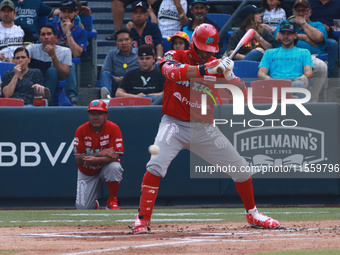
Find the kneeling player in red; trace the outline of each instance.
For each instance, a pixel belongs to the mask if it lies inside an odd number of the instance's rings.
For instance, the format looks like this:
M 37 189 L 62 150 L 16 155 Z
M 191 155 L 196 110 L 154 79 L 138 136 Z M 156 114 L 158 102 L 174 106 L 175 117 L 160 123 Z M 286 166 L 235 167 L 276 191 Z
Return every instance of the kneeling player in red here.
M 217 127 L 212 125 L 214 108 L 211 101 L 206 115 L 200 115 L 200 105 L 194 104 L 192 98 L 195 93 L 199 96 L 207 90 L 189 84 L 190 78 L 202 78 L 202 80 L 211 81 L 217 78 L 225 78 L 228 84 L 235 85 L 241 89 L 245 97 L 247 92 L 244 82 L 234 75 L 232 71 L 234 64 L 230 58 L 217 59 L 212 55 L 219 51 L 218 42 L 219 38 L 217 30 L 211 25 L 203 23 L 194 30 L 189 50 L 172 50 L 167 52 L 159 64 L 160 70 L 166 78 L 166 82 L 164 86 L 163 111 L 164 115 L 161 121 L 154 144 L 160 147 L 158 155 L 152 155 L 146 167 L 147 170 L 142 181 L 142 191 L 139 210 L 132 228 L 134 234 L 146 233 L 150 230 L 149 226 L 154 205 L 159 187 L 160 179 L 164 177 L 171 162 L 182 149 L 188 149 L 213 165 L 235 166 L 239 171 L 227 173 L 234 179 L 237 191 L 243 202 L 246 212 L 246 220 L 252 226 L 268 228 L 277 228 L 281 223 L 265 215 L 259 213 L 256 208 L 253 194 L 252 179 L 250 173 L 240 171 L 240 167 L 248 165 L 246 161 L 237 151 Z M 215 144 L 216 138 L 222 143 Z M 214 131 L 214 139 L 209 135 Z
M 88 109 L 89 121 L 80 126 L 76 132 L 74 140 L 74 153 L 78 168 L 76 207 L 78 209 L 98 209 L 99 205 L 97 199 L 97 195 L 98 189 L 102 183 L 106 182 L 109 190 L 109 196 L 106 209 L 119 209 L 117 202 L 117 194 L 124 170 L 121 166 L 119 156 L 124 154 L 124 149 L 122 135 L 119 127 L 114 123 L 107 120 L 108 114 L 107 104 L 101 100 L 93 100 L 89 105 Z

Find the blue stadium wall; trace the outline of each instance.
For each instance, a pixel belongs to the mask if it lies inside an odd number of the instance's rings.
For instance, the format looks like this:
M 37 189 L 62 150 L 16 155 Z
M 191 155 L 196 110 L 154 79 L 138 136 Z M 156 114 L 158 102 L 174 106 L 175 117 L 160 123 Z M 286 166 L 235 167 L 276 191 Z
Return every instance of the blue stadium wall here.
M 85 107 L 63 107 L 31 108 L 1 107 L 0 112 L 0 208 L 17 207 L 73 207 L 76 194 L 76 180 L 77 168 L 72 151 L 73 136 L 77 127 L 89 119 Z M 300 155 L 308 156 L 308 160 L 320 164 L 339 165 L 340 140 L 339 136 L 340 124 L 340 105 L 335 103 L 323 104 L 306 104 L 306 107 L 313 115 L 307 117 L 295 106 L 287 106 L 287 116 L 281 116 L 280 107 L 270 116 L 255 116 L 246 108 L 244 116 L 232 116 L 232 105 L 217 107 L 214 118 L 229 122 L 219 127 L 248 161 L 254 161 L 256 156 L 272 153 L 274 148 L 268 151 L 259 146 L 251 148 L 241 148 L 238 140 L 257 139 L 268 134 L 285 135 L 298 134 L 314 141 L 311 148 L 295 148 L 283 151 L 282 158 Z M 109 119 L 119 125 L 123 134 L 125 149 L 125 154 L 122 158 L 122 164 L 125 170 L 118 196 L 120 206 L 138 207 L 141 181 L 145 172 L 145 166 L 150 156 L 146 148 L 153 143 L 162 115 L 161 107 L 155 106 L 147 107 L 117 107 L 109 109 Z M 212 205 L 241 206 L 241 201 L 238 196 L 233 181 L 229 178 L 205 178 L 210 176 L 203 175 L 198 178 L 193 178 L 189 151 L 181 151 L 171 164 L 166 177 L 162 179 L 156 205 L 160 206 L 171 205 L 196 205 L 207 206 Z M 254 189 L 257 204 L 267 205 L 324 204 L 340 204 L 340 173 L 327 175 L 322 174 L 309 178 L 297 178 L 293 175 L 279 177 L 275 175 L 271 178 L 262 178 L 256 174 L 253 179 Z M 298 123 L 298 128 L 282 128 L 281 122 L 288 119 L 295 119 Z M 98 193 L 101 204 L 104 205 L 107 197 L 107 189 L 104 185 Z M 259 125 L 260 119 L 265 125 L 259 129 L 248 125 Z M 270 126 L 268 119 L 276 119 L 274 128 Z M 256 106 L 264 110 L 267 106 Z M 233 120 L 234 126 L 229 125 Z

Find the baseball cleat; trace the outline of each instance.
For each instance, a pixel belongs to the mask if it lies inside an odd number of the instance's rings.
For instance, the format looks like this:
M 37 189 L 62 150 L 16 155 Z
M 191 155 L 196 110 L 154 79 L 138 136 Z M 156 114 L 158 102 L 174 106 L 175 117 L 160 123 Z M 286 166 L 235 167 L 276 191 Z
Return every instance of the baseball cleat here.
M 279 227 L 280 225 L 280 223 L 276 220 L 263 214 L 259 213 L 256 207 L 254 209 L 248 210 L 248 214 L 246 211 L 246 215 L 247 223 L 252 227 L 259 227 L 269 229 L 274 229 Z
M 120 209 L 117 202 L 119 201 L 116 199 L 113 200 L 108 202 L 106 208 L 108 210 L 120 210 Z
M 146 234 L 150 231 L 149 224 L 150 224 L 149 221 L 143 219 L 139 219 L 139 215 L 137 214 L 136 218 L 132 227 L 128 226 L 132 229 L 132 234 Z

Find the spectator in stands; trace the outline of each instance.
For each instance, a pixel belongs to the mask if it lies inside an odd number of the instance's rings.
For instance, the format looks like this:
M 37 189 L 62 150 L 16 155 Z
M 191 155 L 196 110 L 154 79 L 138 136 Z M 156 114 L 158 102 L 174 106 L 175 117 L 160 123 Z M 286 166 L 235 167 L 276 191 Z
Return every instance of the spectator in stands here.
M 64 0 L 61 2 L 60 13 L 60 20 L 56 24 L 57 45 L 68 47 L 71 49 L 72 55 L 74 58 L 78 58 L 86 51 L 87 47 L 87 34 L 85 30 L 79 26 L 75 24 L 75 19 L 79 12 L 76 2 L 71 0 Z M 66 80 L 66 93 L 71 103 L 75 105 L 78 101 L 77 96 L 78 94 L 76 76 L 76 68 L 74 63 L 73 63 L 68 76 Z
M 55 44 L 56 39 L 56 32 L 53 26 L 49 24 L 46 24 L 41 27 L 40 32 L 39 40 L 42 44 L 31 44 L 26 47 L 31 57 L 30 68 L 37 68 L 41 70 L 44 76 L 45 80 L 44 84 L 50 91 L 53 99 L 55 90 L 58 84 L 58 80 L 64 80 L 68 77 L 72 63 L 72 54 L 70 49 L 66 47 L 60 46 Z M 50 104 L 54 104 L 51 101 Z
M 188 50 L 190 46 L 190 41 L 189 37 L 186 33 L 182 31 L 178 31 L 170 38 L 171 44 L 171 50 Z
M 312 77 L 313 69 L 313 64 L 310 52 L 306 49 L 296 47 L 298 35 L 296 31 L 296 24 L 293 22 L 286 21 L 282 22 L 279 29 L 278 36 L 283 45 L 278 48 L 270 49 L 266 50 L 259 66 L 258 78 L 263 79 L 285 79 L 292 80 L 292 87 L 308 88 L 309 83 L 308 79 Z M 303 93 L 293 93 L 293 96 L 301 98 L 305 96 Z
M 42 96 L 46 98 L 50 97 L 50 91 L 42 85 L 44 80 L 41 72 L 39 69 L 35 69 L 27 68 L 30 61 L 28 50 L 22 47 L 18 47 L 14 52 L 14 60 L 15 66 L 13 70 L 5 72 L 3 79 L 2 90 L 4 98 L 12 98 L 23 99 L 25 105 L 32 105 L 35 91 L 40 92 Z
M 311 21 L 318 21 L 324 24 L 328 37 L 326 41 L 326 48 L 325 50 L 328 55 L 328 75 L 331 75 L 334 69 L 335 63 L 338 56 L 338 46 L 339 48 L 338 41 L 334 40 L 333 33 L 335 27 L 334 24 L 334 19 L 340 19 L 340 1 L 334 0 L 310 0 L 311 9 L 312 13 L 310 17 Z
M 15 24 L 20 25 L 27 27 L 32 32 L 34 41 L 38 41 L 37 40 L 39 36 L 38 17 L 45 16 L 52 17 L 56 15 L 59 15 L 60 11 L 59 9 L 55 9 L 47 5 L 40 0 L 14 0 L 14 4 L 16 8 L 16 17 Z
M 213 25 L 219 32 L 220 28 L 216 21 L 214 21 L 206 17 L 207 12 L 208 14 L 209 7 L 206 0 L 192 0 L 191 4 L 189 7 L 193 17 L 193 19 L 184 24 L 181 29 L 183 32 L 187 33 L 190 39 L 196 27 L 203 23 L 207 23 Z M 221 49 L 221 45 L 219 45 L 220 47 Z
M 171 36 L 176 32 L 181 29 L 182 25 L 189 21 L 188 17 L 186 16 L 187 10 L 187 1 L 185 0 L 163 0 L 160 6 L 158 14 L 158 25 L 162 34 L 163 38 L 166 38 Z
M 292 21 L 296 22 L 297 28 L 298 38 L 299 40 L 296 46 L 300 48 L 304 48 L 309 50 L 312 55 L 313 64 L 314 66 L 313 75 L 312 98 L 311 102 L 317 102 L 321 90 L 324 85 L 325 81 L 327 77 L 327 66 L 324 61 L 321 60 L 316 57 L 317 54 L 323 54 L 326 46 L 327 34 L 326 30 L 324 26 L 321 22 L 312 22 L 309 18 L 311 14 L 310 5 L 308 0 L 296 0 L 293 7 L 294 18 Z M 281 44 L 280 39 L 276 30 L 274 33 L 275 40 L 278 46 Z M 278 29 L 280 25 L 279 23 Z
M 227 54 L 229 55 L 233 52 L 236 47 L 238 43 L 244 35 L 249 29 L 253 29 L 256 31 L 255 35 L 251 41 L 246 45 L 242 47 L 234 57 L 235 60 L 243 60 L 260 61 L 265 51 L 266 50 L 273 47 L 273 36 L 269 30 L 268 30 L 261 24 L 262 20 L 262 14 L 261 14 L 264 10 L 264 8 L 258 8 L 254 5 L 246 5 L 240 12 L 240 14 L 244 20 L 238 29 L 231 36 L 227 48 Z
M 132 39 L 131 35 L 129 31 L 125 29 L 120 29 L 116 34 L 117 39 L 116 40 L 117 49 L 109 51 L 105 59 L 101 72 L 101 95 L 102 99 L 106 99 L 110 96 L 114 97 L 117 89 L 119 85 L 122 81 L 127 72 L 134 69 L 139 68 L 138 57 L 138 49 L 133 47 L 132 46 Z
M 111 0 L 111 9 L 112 17 L 114 25 L 114 29 L 116 32 L 122 29 L 123 27 L 123 23 L 125 11 L 125 7 L 133 3 L 136 0 Z M 153 4 L 158 0 L 148 0 L 144 2 L 146 2 L 148 6 L 147 10 L 150 17 L 151 22 L 156 23 L 157 23 L 157 17 L 154 12 L 151 6 Z M 115 40 L 116 36 L 116 35 L 115 31 L 113 34 L 106 37 L 106 40 Z
M 130 32 L 133 39 L 133 45 L 136 49 L 143 44 L 149 44 L 153 46 L 157 55 L 157 62 L 159 62 L 163 55 L 163 44 L 162 35 L 159 28 L 157 24 L 147 21 L 148 15 L 147 11 L 148 7 L 146 3 L 141 1 L 137 1 L 132 4 L 132 10 L 131 14 L 132 22 L 129 22 L 126 27 Z
M 286 20 L 286 13 L 284 9 L 282 7 L 284 3 L 284 0 L 262 0 L 262 5 L 265 9 L 265 11 L 263 17 L 263 23 L 269 25 L 266 27 L 269 31 L 273 32 L 276 30 L 277 26 L 281 21 Z
M 79 0 L 74 0 L 75 4 L 76 2 L 77 8 L 79 12 L 78 14 L 83 15 L 91 15 L 91 9 L 87 6 L 84 5 L 84 7 Z
M 0 16 L 1 20 L 0 27 L 0 62 L 13 62 L 12 59 L 13 58 L 15 49 L 23 45 L 24 37 L 24 31 L 18 26 L 14 25 L 15 13 L 16 15 L 14 3 L 10 0 L 3 0 L 0 5 Z
M 139 47 L 138 52 L 138 60 L 140 68 L 133 70 L 129 71 L 124 77 L 122 82 L 116 92 L 116 97 L 146 97 L 151 98 L 153 102 L 157 102 L 160 97 L 163 93 L 163 89 L 166 79 L 158 69 L 154 67 L 155 57 L 155 53 L 151 45 L 144 44 Z
M 334 24 L 334 19 L 340 19 L 340 1 L 334 0 L 309 0 L 309 1 L 312 11 L 310 18 L 313 21 L 318 21 L 324 24 L 325 27 L 329 37 L 333 37 L 332 33 L 335 27 Z

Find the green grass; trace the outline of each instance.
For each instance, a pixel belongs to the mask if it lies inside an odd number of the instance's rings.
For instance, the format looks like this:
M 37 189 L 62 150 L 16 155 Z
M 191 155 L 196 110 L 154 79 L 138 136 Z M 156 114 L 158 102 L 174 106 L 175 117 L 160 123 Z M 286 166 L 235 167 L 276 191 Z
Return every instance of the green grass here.
M 133 209 L 124 209 L 119 211 L 113 210 L 22 210 L 0 210 L 0 227 L 35 226 L 64 226 L 87 225 L 129 225 L 133 223 L 137 210 Z M 192 209 L 168 209 L 155 209 L 152 218 L 153 224 L 168 223 L 212 222 L 244 222 L 245 218 L 243 209 L 239 208 L 230 209 L 226 208 Z M 280 221 L 333 220 L 340 220 L 340 208 L 260 208 L 260 212 L 267 214 Z

